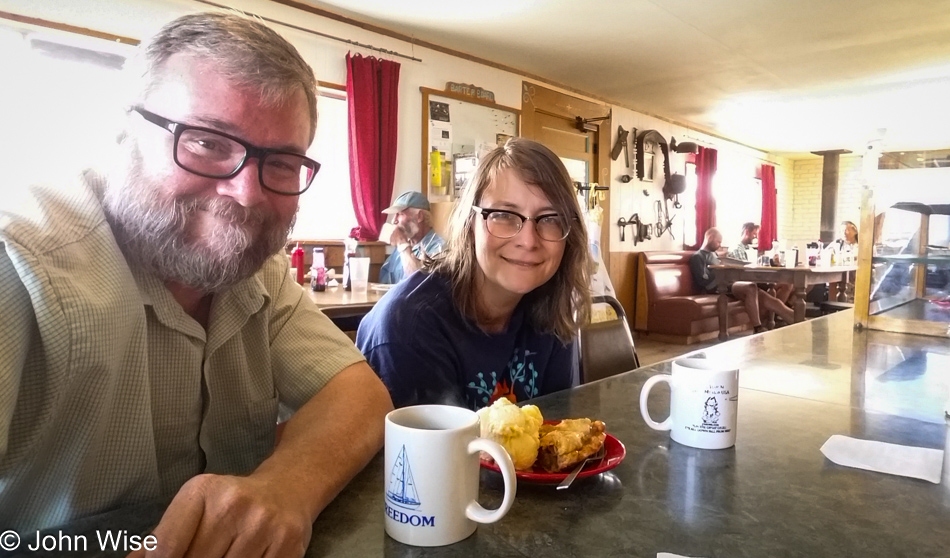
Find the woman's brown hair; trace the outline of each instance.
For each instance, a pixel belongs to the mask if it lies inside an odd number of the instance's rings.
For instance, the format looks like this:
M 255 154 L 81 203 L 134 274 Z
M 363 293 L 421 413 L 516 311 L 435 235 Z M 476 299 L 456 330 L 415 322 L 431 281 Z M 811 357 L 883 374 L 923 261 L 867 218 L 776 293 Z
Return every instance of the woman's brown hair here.
M 486 190 L 503 170 L 513 170 L 521 180 L 538 188 L 570 226 L 562 259 L 556 272 L 547 282 L 524 296 L 528 318 L 533 326 L 541 332 L 552 333 L 565 343 L 573 340 L 580 325 L 588 323 L 590 308 L 590 271 L 592 266 L 586 229 L 572 180 L 561 159 L 541 143 L 522 138 L 512 138 L 502 147 L 496 148 L 481 160 L 471 183 L 459 199 L 449 221 L 448 237 L 444 251 L 428 264 L 429 269 L 450 279 L 455 304 L 464 315 L 474 319 L 476 315 L 476 295 L 474 288 L 478 264 L 476 259 L 473 223 L 475 216 L 472 207 L 479 205 Z

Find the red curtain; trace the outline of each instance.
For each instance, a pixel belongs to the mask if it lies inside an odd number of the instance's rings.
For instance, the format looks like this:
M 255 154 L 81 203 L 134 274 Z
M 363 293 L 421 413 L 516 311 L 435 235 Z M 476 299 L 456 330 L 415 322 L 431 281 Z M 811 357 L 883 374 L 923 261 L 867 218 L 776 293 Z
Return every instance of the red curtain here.
M 696 195 L 696 244 L 690 249 L 698 249 L 703 245 L 703 241 L 706 230 L 716 225 L 716 205 L 712 190 L 712 184 L 717 168 L 717 150 L 700 146 L 696 159 L 697 190 Z
M 347 95 L 349 131 L 348 135 L 352 200 L 359 227 L 358 236 L 360 240 L 377 240 L 386 216 L 380 212 L 390 204 L 393 189 L 397 144 L 398 88 L 400 65 L 392 61 L 348 53 L 346 57 L 347 71 L 346 91 Z
M 773 245 L 773 241 L 777 240 L 777 200 L 775 184 L 775 169 L 772 165 L 763 164 L 761 170 L 762 204 L 760 227 L 758 238 L 758 250 L 763 251 L 771 250 Z

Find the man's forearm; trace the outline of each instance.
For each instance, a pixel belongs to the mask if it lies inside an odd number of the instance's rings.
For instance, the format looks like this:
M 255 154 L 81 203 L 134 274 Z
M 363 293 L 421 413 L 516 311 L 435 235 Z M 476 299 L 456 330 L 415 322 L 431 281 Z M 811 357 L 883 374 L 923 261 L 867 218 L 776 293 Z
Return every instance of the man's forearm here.
M 290 498 L 297 499 L 307 508 L 314 519 L 383 446 L 384 415 L 393 408 L 388 391 L 366 362 L 360 362 L 341 371 L 314 397 L 300 409 L 287 424 L 277 449 L 252 475 L 274 483 L 280 491 L 287 490 Z
M 401 252 L 401 260 L 406 277 L 407 276 L 422 268 L 422 264 L 421 260 L 415 257 L 411 248 L 407 248 Z

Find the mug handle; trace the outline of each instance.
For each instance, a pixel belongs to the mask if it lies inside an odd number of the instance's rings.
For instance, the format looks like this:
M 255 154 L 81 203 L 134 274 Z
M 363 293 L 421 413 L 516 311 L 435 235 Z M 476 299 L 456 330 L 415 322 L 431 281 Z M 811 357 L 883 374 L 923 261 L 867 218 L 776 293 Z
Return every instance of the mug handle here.
M 650 416 L 647 403 L 649 394 L 651 390 L 657 383 L 664 382 L 672 387 L 671 381 L 673 376 L 667 375 L 656 375 L 651 377 L 645 382 L 640 395 L 640 408 L 642 417 L 648 426 L 654 430 L 667 431 L 671 430 L 672 413 L 668 418 L 661 423 L 655 422 Z
M 492 523 L 501 519 L 509 510 L 513 504 L 517 486 L 514 466 L 507 451 L 499 444 L 488 439 L 476 438 L 469 443 L 467 450 L 469 454 L 476 454 L 481 451 L 488 453 L 494 459 L 502 474 L 505 487 L 503 501 L 496 510 L 487 510 L 474 500 L 469 503 L 465 511 L 466 517 L 478 523 Z

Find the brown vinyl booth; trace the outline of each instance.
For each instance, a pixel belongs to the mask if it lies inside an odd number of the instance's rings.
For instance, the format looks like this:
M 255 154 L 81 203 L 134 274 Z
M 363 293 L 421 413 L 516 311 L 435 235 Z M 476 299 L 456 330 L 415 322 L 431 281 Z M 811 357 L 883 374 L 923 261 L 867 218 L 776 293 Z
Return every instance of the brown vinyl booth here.
M 694 251 L 657 251 L 653 252 L 642 252 L 637 259 L 637 280 L 636 284 L 637 298 L 635 310 L 635 330 L 643 334 L 648 334 L 654 339 L 680 344 L 690 344 L 716 338 L 719 332 L 719 326 L 717 302 L 718 294 L 697 294 L 689 267 L 689 260 Z M 728 305 L 730 332 L 738 332 L 749 328 L 749 319 L 741 302 L 731 299 Z

